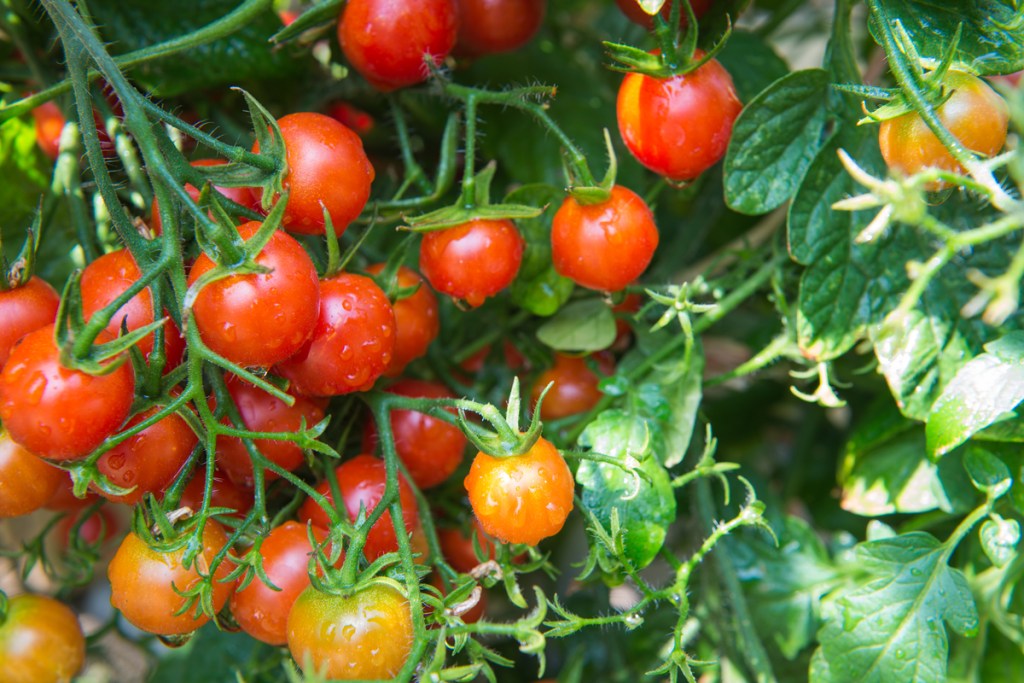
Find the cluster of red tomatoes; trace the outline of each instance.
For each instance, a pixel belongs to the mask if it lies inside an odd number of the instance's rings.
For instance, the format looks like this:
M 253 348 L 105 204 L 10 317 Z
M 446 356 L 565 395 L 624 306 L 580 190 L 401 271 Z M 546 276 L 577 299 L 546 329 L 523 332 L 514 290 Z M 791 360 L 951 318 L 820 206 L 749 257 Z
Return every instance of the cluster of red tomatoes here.
M 327 216 L 338 235 L 362 213 L 376 175 L 357 133 L 332 116 L 297 112 L 277 120 L 286 156 L 288 201 L 280 226 L 252 258 L 260 271 L 232 272 L 203 252 L 189 267 L 190 306 L 182 315 L 198 336 L 190 341 L 234 364 L 286 379 L 290 404 L 229 373 L 224 382 L 245 429 L 257 433 L 295 432 L 323 421 L 332 398 L 377 387 L 402 397 L 455 400 L 455 396 L 439 381 L 402 377 L 407 364 L 424 355 L 439 331 L 437 292 L 475 307 L 507 288 L 517 275 L 526 243 L 511 219 L 479 219 L 422 234 L 417 271 L 377 262 L 361 270 L 319 274 L 305 248 L 288 233 L 324 235 Z M 133 625 L 168 637 L 192 632 L 227 606 L 240 628 L 266 643 L 289 646 L 296 661 L 342 679 L 391 677 L 404 665 L 412 644 L 412 616 L 402 586 L 384 578 L 338 595 L 311 587 L 310 555 L 342 559 L 329 541 L 332 513 L 354 520 L 382 504 L 388 481 L 384 461 L 374 456 L 380 426 L 368 420 L 360 454 L 344 461 L 298 508 L 295 519 L 268 530 L 259 547 L 265 578 L 240 571 L 227 553 L 231 537 L 219 521 L 204 520 L 201 550 L 186 567 L 184 545 L 167 538 L 128 532 L 108 567 L 112 603 Z M 137 410 L 135 366 L 123 357 L 105 360 L 101 371 L 76 368 L 57 321 L 60 296 L 36 276 L 0 294 L 0 517 L 23 515 L 44 506 L 67 510 L 69 477 L 58 467 L 84 460 L 107 444 L 94 466 L 114 487 L 89 494 L 132 506 L 149 494 L 161 499 L 200 447 L 195 405 L 187 403 L 155 420 L 160 405 Z M 473 56 L 514 49 L 529 40 L 543 20 L 545 0 L 349 0 L 338 22 L 338 38 L 348 63 L 371 85 L 385 91 L 420 83 L 449 53 Z M 630 73 L 621 86 L 618 105 L 620 131 L 629 150 L 648 168 L 674 181 L 691 180 L 722 158 L 740 105 L 727 72 L 711 59 L 693 71 L 663 79 Z M 574 476 L 556 447 L 542 437 L 522 455 L 477 453 L 464 482 L 476 519 L 476 537 L 443 528 L 438 538 L 451 567 L 467 572 L 493 551 L 492 540 L 533 545 L 559 532 L 573 507 Z M 619 293 L 645 272 L 659 243 L 653 214 L 640 195 L 613 184 L 601 196 L 567 196 L 552 219 L 551 250 L 554 269 L 584 288 Z M 389 429 L 412 484 L 421 489 L 438 486 L 459 469 L 467 438 L 450 420 L 411 410 L 392 410 Z M 613 372 L 611 355 L 585 359 L 557 354 L 553 366 L 537 377 L 532 396 L 553 382 L 539 415 L 550 420 L 584 413 L 601 400 L 598 372 Z M 145 275 L 124 248 L 98 257 L 81 271 L 77 284 L 84 319 L 106 310 Z M 221 435 L 217 439 L 211 504 L 246 514 L 258 476 L 244 440 Z M 403 526 L 415 553 L 427 553 L 412 485 L 401 477 L 397 488 L 404 519 L 396 524 L 386 513 L 368 530 L 362 553 L 368 562 L 397 551 Z M 143 288 L 113 312 L 94 342 L 101 345 L 160 319 L 151 289 Z M 184 334 L 169 318 L 135 345 L 142 358 L 171 370 L 190 357 Z M 23 610 L 61 612 L 41 598 L 14 598 L 0 627 L 0 661 L 16 662 L 10 632 L 21 627 Z M 290 473 L 305 463 L 305 452 L 292 441 L 261 438 L 252 444 L 276 468 Z M 263 211 L 278 200 L 255 188 L 213 188 L 247 210 Z M 177 495 L 178 509 L 200 510 L 207 483 L 203 467 Z M 82 663 L 81 633 L 77 630 L 77 659 L 69 655 L 51 678 L 18 672 L 12 680 L 62 680 Z M 149 229 L 158 240 L 169 214 L 154 201 Z M 185 599 L 212 573 L 202 611 Z M 252 220 L 236 226 L 241 240 L 252 240 L 263 224 Z M 41 132 L 54 126 L 44 112 L 36 116 Z M 222 164 L 220 160 L 196 160 L 196 167 Z M 117 435 L 149 422 L 126 439 Z M 266 481 L 281 476 L 261 467 Z

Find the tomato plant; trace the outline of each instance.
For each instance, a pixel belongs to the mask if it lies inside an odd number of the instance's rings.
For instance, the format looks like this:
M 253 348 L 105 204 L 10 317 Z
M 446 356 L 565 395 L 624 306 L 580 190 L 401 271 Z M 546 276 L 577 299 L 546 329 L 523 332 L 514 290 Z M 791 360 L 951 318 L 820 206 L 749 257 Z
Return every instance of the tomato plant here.
M 25 594 L 6 599 L 6 609 L 0 613 L 0 670 L 4 675 L 4 680 L 10 683 L 57 683 L 70 680 L 81 670 L 85 657 L 85 640 L 76 615 L 70 608 L 55 599 L 41 595 Z
M 228 199 L 246 208 L 254 208 L 254 200 L 250 189 L 242 187 L 220 187 L 213 184 L 212 188 Z M 150 226 L 156 235 L 162 234 L 162 220 L 160 210 L 159 200 L 154 198 L 151 208 Z M 193 167 L 208 167 L 225 165 L 227 161 L 220 159 L 197 159 L 190 162 Z M 194 202 L 200 201 L 200 190 L 189 182 L 183 187 Z

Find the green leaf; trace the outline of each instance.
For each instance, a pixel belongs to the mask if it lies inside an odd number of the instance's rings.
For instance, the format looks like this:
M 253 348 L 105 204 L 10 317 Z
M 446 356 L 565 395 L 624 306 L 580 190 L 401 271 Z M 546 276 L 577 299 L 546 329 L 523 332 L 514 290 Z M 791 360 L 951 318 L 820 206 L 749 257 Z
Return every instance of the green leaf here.
M 933 456 L 941 456 L 990 424 L 1016 416 L 1012 412 L 1024 397 L 1024 332 L 1015 332 L 985 346 L 988 352 L 975 357 L 962 367 L 947 385 L 932 407 L 927 422 L 928 450 Z
M 1016 557 L 1017 553 L 1016 547 L 1020 540 L 1020 525 L 1016 520 L 999 518 L 986 520 L 979 531 L 979 535 L 984 552 L 996 567 L 1003 567 Z
M 158 664 L 148 679 L 149 683 L 175 683 L 186 680 L 192 683 L 222 683 L 235 680 L 235 671 L 252 671 L 260 660 L 268 659 L 273 653 L 273 649 L 242 633 L 231 633 L 219 630 L 211 623 L 199 630 L 184 646 L 166 652 L 157 660 Z
M 804 175 L 820 148 L 826 113 L 826 97 L 829 79 L 827 72 L 818 68 L 788 74 L 771 85 L 748 104 L 735 122 L 729 147 L 725 159 L 725 199 L 730 208 L 746 214 L 763 214 L 779 206 L 795 193 Z
M 569 300 L 575 285 L 570 279 L 558 274 L 551 261 L 550 225 L 555 209 L 564 196 L 563 188 L 543 184 L 528 184 L 516 188 L 503 199 L 505 204 L 521 204 L 547 207 L 538 216 L 517 221 L 517 225 L 527 244 L 519 271 L 510 288 L 510 295 L 516 304 L 535 315 L 547 317 L 553 315 Z
M 539 327 L 536 334 L 540 341 L 551 348 L 559 351 L 585 353 L 605 349 L 613 343 L 616 335 L 614 316 L 609 306 L 602 299 L 586 299 L 573 302 L 565 306 L 554 316 Z
M 856 584 L 832 594 L 824 601 L 823 616 L 826 623 L 818 633 L 822 657 L 826 660 L 830 676 L 827 680 L 863 683 L 934 683 L 946 679 L 948 637 L 943 621 L 961 635 L 975 635 L 979 625 L 978 613 L 967 580 L 961 572 L 947 566 L 947 547 L 928 533 L 914 532 L 892 538 L 860 544 L 854 550 L 851 565 L 865 574 Z
M 48 185 L 48 178 L 43 169 L 47 166 L 43 155 L 36 146 L 35 129 L 31 119 L 12 119 L 0 125 L 0 177 L 4 178 L 0 186 L 0 227 L 6 230 L 14 225 L 31 223 L 31 215 L 38 206 L 39 198 Z M 12 239 L 8 236 L 8 241 L 13 249 L 23 238 Z
M 964 464 L 971 479 L 977 489 L 993 499 L 999 498 L 1009 490 L 1013 483 L 1013 478 L 1007 465 L 997 456 L 983 447 L 973 444 L 969 449 Z
M 1015 22 L 1015 3 L 1011 0 L 946 0 L 942 2 L 931 0 L 880 0 L 890 20 L 899 20 L 910 35 L 920 55 L 938 61 L 949 47 L 949 42 L 955 33 L 959 24 L 963 23 L 963 32 L 958 46 L 956 60 L 982 75 L 1007 74 L 1024 69 L 1024 32 L 1020 31 L 1019 20 Z M 878 42 L 878 28 L 873 20 L 868 26 Z

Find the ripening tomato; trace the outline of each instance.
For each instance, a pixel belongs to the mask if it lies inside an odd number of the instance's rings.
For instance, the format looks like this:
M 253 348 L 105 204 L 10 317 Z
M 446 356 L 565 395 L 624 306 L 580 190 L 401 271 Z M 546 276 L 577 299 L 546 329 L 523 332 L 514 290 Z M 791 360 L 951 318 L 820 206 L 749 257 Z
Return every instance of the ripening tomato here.
M 14 441 L 41 457 L 65 460 L 75 460 L 86 456 L 119 428 L 128 416 L 134 396 L 134 372 L 130 363 L 125 362 L 104 375 L 90 375 L 82 371 L 65 368 L 60 362 L 60 350 L 54 341 L 54 325 L 49 325 L 27 335 L 14 347 L 6 364 L 0 372 L 0 419 Z M 102 330 L 95 340 L 97 344 L 109 342 L 115 338 Z
M 255 259 L 255 263 L 270 268 L 270 272 L 231 275 L 208 284 L 196 295 L 192 310 L 196 326 L 204 342 L 211 350 L 240 365 L 266 367 L 291 357 L 309 340 L 317 323 L 319 296 L 318 276 L 313 262 L 299 243 L 285 232 L 276 231 Z M 198 257 L 189 274 L 190 286 L 217 264 L 205 253 Z M 252 238 L 262 225 L 254 221 L 238 226 L 239 233 L 244 240 Z
M 455 45 L 458 26 L 458 15 L 455 0 L 349 0 L 343 9 L 338 26 L 338 39 L 347 60 L 370 84 L 382 91 L 388 91 L 422 82 L 428 78 L 429 71 L 425 63 L 425 55 L 439 66 Z
M 0 369 L 5 364 L 12 348 L 21 337 L 44 326 L 54 323 L 60 300 L 59 294 L 47 282 L 33 275 L 24 285 L 10 289 L 0 290 Z
M 298 432 L 304 419 L 306 428 L 311 428 L 324 418 L 326 402 L 320 399 L 313 399 L 294 394 L 295 402 L 290 406 L 259 388 L 233 376 L 229 375 L 226 382 L 227 389 L 237 408 L 245 428 L 257 432 Z M 220 436 L 217 441 L 217 463 L 235 484 L 251 489 L 254 485 L 252 460 L 241 438 Z M 253 444 L 266 458 L 290 472 L 302 464 L 304 458 L 302 449 L 293 442 L 269 439 L 256 439 Z M 278 474 L 268 469 L 264 478 L 268 481 L 278 478 Z M 225 416 L 224 423 L 229 422 Z
M 614 185 L 607 201 L 595 204 L 582 204 L 571 195 L 565 199 L 553 218 L 551 234 L 552 260 L 556 271 L 582 286 L 595 290 L 613 292 L 621 290 L 634 281 L 648 266 L 658 245 L 659 237 L 652 212 L 641 197 L 621 185 Z
M 411 361 L 425 355 L 430 343 L 437 337 L 440 327 L 437 299 L 432 290 L 416 272 L 404 266 L 400 266 L 397 275 L 397 286 L 402 289 L 418 288 L 414 293 L 392 303 L 396 321 L 395 346 L 391 362 L 385 372 L 385 376 L 398 376 Z M 380 274 L 384 268 L 384 264 L 373 264 L 366 269 L 368 273 L 375 276 Z
M 478 219 L 458 226 L 429 232 L 423 235 L 420 248 L 419 261 L 420 270 L 436 291 L 467 302 L 471 306 L 476 307 L 511 284 L 518 272 L 525 246 L 525 242 L 512 221 L 505 219 L 498 220 Z
M 482 452 L 478 453 L 464 482 L 472 508 L 481 526 L 486 533 L 504 542 L 534 545 L 560 531 L 573 507 L 574 478 L 558 450 L 547 440 L 539 438 L 532 448 L 523 455 L 497 458 Z
M 331 105 L 328 109 L 328 115 L 352 130 L 360 136 L 364 138 L 374 130 L 376 124 L 372 115 L 346 102 L 339 102 Z
M 164 552 L 152 548 L 134 532 L 129 533 L 123 540 L 108 567 L 112 606 L 120 611 L 125 618 L 137 628 L 158 635 L 178 635 L 190 633 L 210 621 L 205 614 L 196 615 L 197 604 L 176 615 L 187 602 L 178 592 L 192 589 L 201 579 L 201 575 L 209 575 L 211 562 L 228 541 L 228 536 L 220 525 L 211 520 L 206 522 L 202 534 L 203 548 L 188 568 L 182 565 L 185 548 Z M 211 599 L 214 612 L 219 612 L 227 602 L 234 588 L 233 582 L 223 582 L 230 571 L 229 561 L 222 561 L 213 574 Z
M 468 56 L 477 56 L 512 51 L 526 44 L 535 34 L 543 22 L 546 9 L 546 0 L 457 0 L 459 26 L 456 53 Z
M 128 250 L 122 249 L 102 255 L 87 266 L 82 272 L 80 282 L 83 314 L 87 319 L 113 301 L 141 278 L 141 271 Z M 120 335 L 123 321 L 130 332 L 154 322 L 152 294 L 150 288 L 145 288 L 123 305 L 111 318 L 105 329 L 114 336 Z M 169 318 L 163 327 L 164 345 L 166 360 L 165 367 L 170 369 L 180 364 L 183 355 L 185 342 L 176 325 Z M 154 337 L 152 332 L 135 345 L 147 360 L 153 349 Z
M 438 539 L 445 559 L 456 571 L 463 573 L 468 573 L 483 562 L 494 558 L 495 554 L 494 543 L 483 531 L 478 521 L 474 519 L 472 533 L 468 533 L 458 528 L 442 528 L 437 530 Z M 477 553 L 477 545 L 485 556 L 480 558 Z
M 84 508 L 68 512 L 58 524 L 59 538 L 65 547 L 71 546 L 73 533 L 86 544 L 94 546 L 102 544 L 118 535 L 118 523 L 116 518 L 106 505 L 99 508 L 88 510 Z
M 287 521 L 269 532 L 260 545 L 259 552 L 262 558 L 264 572 L 276 590 L 267 585 L 259 576 L 255 576 L 245 588 L 235 591 L 230 600 L 231 612 L 239 626 L 249 635 L 270 645 L 285 645 L 287 641 L 287 619 L 292 606 L 302 591 L 310 585 L 309 564 L 313 549 L 308 537 L 306 526 L 293 521 Z M 327 531 L 314 526 L 312 532 L 317 541 L 322 543 L 327 537 Z
M 637 0 L 616 0 L 616 3 L 625 16 L 631 21 L 642 26 L 648 30 L 653 29 L 653 16 L 644 11 Z M 706 13 L 713 3 L 713 0 L 689 0 L 695 16 L 698 20 Z M 661 16 L 667 21 L 670 17 L 673 0 L 666 0 L 660 12 Z M 685 10 L 681 5 L 680 10 L 680 26 L 687 27 L 688 21 Z
M 109 481 L 117 486 L 131 490 L 128 494 L 116 495 L 97 490 L 98 494 L 109 500 L 132 505 L 141 501 L 145 493 L 158 493 L 172 483 L 198 442 L 198 438 L 181 415 L 172 413 L 103 454 L 96 463 L 97 468 Z M 153 407 L 135 416 L 126 424 L 126 428 L 136 425 L 158 412 L 159 407 Z
M 236 486 L 221 469 L 215 469 L 211 495 L 211 507 L 231 509 L 234 513 L 223 513 L 229 516 L 244 518 L 253 505 L 253 492 Z M 187 508 L 198 512 L 201 508 L 206 487 L 206 467 L 199 467 L 182 491 L 178 504 L 178 508 Z
M 34 120 L 37 144 L 43 153 L 51 159 L 58 159 L 60 138 L 67 120 L 55 102 L 49 101 L 33 109 L 32 114 Z
M 386 484 L 386 473 L 384 461 L 363 453 L 344 463 L 334 470 L 343 501 L 344 509 L 350 519 L 355 520 L 363 507 L 368 515 L 378 504 L 384 496 Z M 369 530 L 363 552 L 366 558 L 371 561 L 387 553 L 398 551 L 398 545 L 390 511 L 382 516 Z M 420 522 L 414 495 L 404 477 L 400 477 L 398 489 L 403 513 L 404 527 L 411 535 Z M 330 519 L 326 511 L 313 499 L 307 499 L 299 509 L 298 516 L 301 521 L 325 528 L 330 528 Z M 324 480 L 315 489 L 325 496 L 330 503 L 334 503 L 329 481 Z
M 222 187 L 214 185 L 212 189 L 216 190 L 229 199 L 247 208 L 256 208 L 256 203 L 253 198 L 253 191 L 247 187 Z M 160 205 L 155 197 L 151 207 L 151 215 L 150 226 L 156 235 L 162 234 L 162 219 L 160 215 Z M 198 159 L 190 162 L 193 167 L 205 167 L 223 165 L 228 161 L 220 159 Z M 200 196 L 200 189 L 189 183 L 185 183 L 184 189 L 193 200 L 198 203 Z
M 6 615 L 0 622 L 0 679 L 6 683 L 67 683 L 80 671 L 85 659 L 85 639 L 75 613 L 63 603 L 43 595 L 23 594 L 10 598 Z
M 936 111 L 939 119 L 963 146 L 983 156 L 993 156 L 1003 148 L 1007 133 L 1009 113 L 1006 101 L 982 80 L 965 72 L 949 71 L 943 81 L 943 87 L 953 92 Z M 906 175 L 912 175 L 928 168 L 934 168 L 963 174 L 963 169 L 916 112 L 909 112 L 899 117 L 882 122 L 879 131 L 879 142 L 883 158 L 890 169 Z M 947 185 L 942 180 L 927 185 L 928 190 L 939 190 Z
M 430 488 L 445 482 L 461 463 L 467 440 L 459 428 L 436 417 L 418 411 L 394 409 L 390 414 L 390 423 L 397 453 L 404 463 L 413 482 L 420 488 Z M 404 379 L 388 388 L 387 392 L 403 396 L 417 398 L 456 398 L 442 383 L 415 379 Z M 367 420 L 363 443 L 364 450 L 371 451 L 376 448 L 378 437 L 376 427 L 372 420 Z
M 321 281 L 319 312 L 311 340 L 291 358 L 276 367 L 280 375 L 291 381 L 294 391 L 309 396 L 332 396 L 368 390 L 386 369 L 391 361 L 395 344 L 395 315 L 388 297 L 371 278 L 344 272 Z
M 730 140 L 733 124 L 742 109 L 730 75 L 717 60 L 712 59 L 690 73 L 663 78 L 657 78 L 637 73 L 626 74 L 618 92 L 617 113 L 619 131 L 627 148 L 641 164 L 658 174 L 674 181 L 690 181 L 719 161 L 725 154 Z M 693 58 L 698 59 L 705 54 L 698 49 Z
M 46 505 L 62 485 L 67 477 L 64 471 L 49 464 L 14 442 L 5 431 L 0 430 L 0 518 L 14 517 L 27 514 Z
M 553 383 L 541 404 L 540 415 L 542 420 L 553 420 L 586 412 L 598 404 L 603 395 L 598 387 L 600 378 L 587 364 L 585 358 L 556 353 L 553 366 L 541 373 L 534 384 L 531 394 L 534 405 L 539 398 L 543 390 L 549 383 Z M 598 354 L 596 360 L 602 371 L 609 375 L 614 369 L 612 359 L 608 354 Z
M 389 679 L 394 677 L 406 662 L 413 644 L 413 625 L 410 607 L 406 598 L 397 588 L 385 583 L 374 583 L 353 594 L 346 596 L 323 593 L 310 586 L 296 600 L 288 618 L 288 646 L 293 657 L 301 668 L 309 667 L 327 678 L 339 680 Z

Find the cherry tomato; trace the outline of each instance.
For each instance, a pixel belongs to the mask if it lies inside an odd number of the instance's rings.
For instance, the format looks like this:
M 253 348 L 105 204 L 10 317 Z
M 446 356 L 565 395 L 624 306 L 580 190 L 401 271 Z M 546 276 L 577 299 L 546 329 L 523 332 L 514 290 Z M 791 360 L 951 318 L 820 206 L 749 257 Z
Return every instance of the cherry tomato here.
M 14 517 L 27 514 L 46 505 L 62 485 L 67 477 L 64 471 L 49 464 L 14 442 L 5 431 L 0 430 L 0 518 Z
M 524 455 L 496 458 L 482 452 L 478 453 L 464 482 L 474 513 L 485 532 L 504 542 L 534 545 L 560 531 L 573 507 L 574 478 L 571 472 L 557 449 L 547 440 L 539 438 L 532 448 Z
M 246 429 L 258 432 L 298 432 L 304 419 L 306 428 L 314 426 L 324 418 L 325 401 L 295 395 L 295 403 L 290 406 L 260 389 L 231 375 L 225 383 Z M 251 489 L 254 485 L 252 461 L 248 451 L 240 438 L 230 437 L 217 437 L 217 463 L 235 484 Z M 290 472 L 302 464 L 304 458 L 302 449 L 293 442 L 269 439 L 256 439 L 253 444 L 265 457 Z M 278 478 L 278 474 L 268 469 L 264 478 L 268 481 Z
M 442 552 L 447 562 L 455 569 L 461 573 L 468 573 L 483 562 L 494 558 L 495 554 L 494 543 L 483 531 L 478 521 L 474 520 L 472 534 L 467 533 L 460 528 L 446 528 L 438 529 L 437 533 Z M 484 553 L 484 558 L 480 559 L 477 554 L 477 544 Z
M 440 327 L 438 315 L 438 302 L 432 290 L 414 270 L 401 266 L 397 273 L 397 286 L 402 289 L 417 287 L 415 293 L 392 303 L 396 321 L 395 347 L 391 362 L 385 372 L 386 376 L 398 376 L 409 362 L 424 355 L 431 342 L 437 337 Z M 366 269 L 370 275 L 379 275 L 383 270 L 385 264 L 373 264 Z
M 355 520 L 363 507 L 368 515 L 384 497 L 386 482 L 385 462 L 377 458 L 363 454 L 345 462 L 335 470 L 339 490 L 342 496 L 345 511 L 350 519 Z M 397 552 L 398 546 L 390 511 L 382 516 L 369 530 L 364 548 L 364 556 L 371 561 L 389 552 Z M 404 477 L 400 477 L 398 490 L 402 508 L 405 528 L 410 535 L 418 525 L 419 518 L 415 497 Z M 311 522 L 316 526 L 330 528 L 330 519 L 325 510 L 313 499 L 307 499 L 300 508 L 298 514 L 300 521 Z M 324 480 L 315 489 L 334 504 L 329 481 Z
M 357 134 L 333 118 L 322 114 L 302 112 L 285 116 L 277 120 L 285 148 L 288 172 L 283 182 L 284 188 L 289 191 L 289 199 L 281 224 L 290 232 L 325 235 L 324 209 L 330 214 L 336 235 L 340 235 L 359 215 L 368 200 L 375 172 L 363 149 L 362 141 Z M 262 200 L 262 189 L 256 187 L 252 190 L 255 200 Z M 254 153 L 260 151 L 258 142 L 253 148 Z
M 229 199 L 248 208 L 257 208 L 253 196 L 253 190 L 247 187 L 222 187 L 214 185 L 213 188 Z M 155 234 L 162 235 L 162 222 L 159 204 L 155 197 L 151 207 L 151 215 L 150 226 Z M 190 162 L 193 167 L 205 167 L 222 165 L 228 162 L 221 159 L 198 159 Z M 200 189 L 187 182 L 184 188 L 193 201 L 198 203 L 200 196 Z
M 543 390 L 550 383 L 554 383 L 541 404 L 540 415 L 542 420 L 553 420 L 586 412 L 597 405 L 603 394 L 598 387 L 600 377 L 591 370 L 584 358 L 555 353 L 554 366 L 542 372 L 534 384 L 531 395 L 535 404 Z M 605 374 L 610 374 L 614 369 L 610 356 L 599 353 L 598 362 Z
M 211 495 L 211 507 L 226 508 L 236 511 L 229 516 L 244 518 L 253 505 L 253 492 L 240 488 L 233 483 L 221 469 L 215 469 Z M 179 508 L 188 508 L 194 511 L 201 510 L 205 491 L 206 479 L 206 472 L 205 467 L 199 467 L 182 491 L 178 504 Z
M 949 71 L 943 82 L 943 87 L 952 90 L 952 94 L 936 111 L 938 117 L 949 131 L 967 148 L 984 156 L 993 156 L 1001 150 L 1006 138 L 1009 116 L 1008 106 L 1002 98 L 982 80 L 965 72 Z M 929 167 L 960 173 L 965 171 L 928 127 L 916 112 L 911 112 L 881 123 L 879 131 L 879 142 L 883 158 L 891 170 L 910 176 Z M 947 185 L 941 181 L 935 181 L 926 187 L 930 190 L 939 190 Z
M 47 325 L 54 323 L 60 300 L 59 294 L 47 282 L 33 275 L 23 286 L 0 291 L 0 369 L 5 364 L 15 343 L 26 334 Z
M 375 127 L 375 122 L 373 117 L 368 113 L 346 102 L 339 102 L 330 106 L 327 114 L 348 128 L 356 132 L 359 136 L 364 138 L 372 132 Z
M 81 289 L 83 314 L 87 319 L 112 302 L 132 285 L 141 278 L 141 271 L 128 250 L 122 249 L 101 256 L 86 266 L 81 275 Z M 123 321 L 130 332 L 154 322 L 152 294 L 149 288 L 145 288 L 133 297 L 114 314 L 105 329 L 115 337 L 120 334 Z M 176 325 L 168 318 L 163 328 L 166 367 L 170 369 L 180 364 L 184 349 L 184 340 Z M 153 350 L 154 336 L 152 332 L 137 343 L 137 347 L 147 360 Z
M 309 561 L 314 548 L 309 541 L 306 527 L 293 521 L 288 521 L 273 529 L 263 540 L 259 549 L 267 579 L 279 590 L 273 589 L 257 576 L 243 589 L 237 591 L 231 596 L 230 605 L 233 616 L 243 631 L 255 638 L 271 645 L 283 645 L 287 643 L 287 622 L 289 611 L 299 595 L 311 583 L 308 571 Z M 313 536 L 321 543 L 327 539 L 327 531 L 317 527 L 312 527 Z
M 293 383 L 294 390 L 307 396 L 331 396 L 369 389 L 390 364 L 395 344 L 395 315 L 388 297 L 371 278 L 349 273 L 341 273 L 320 282 L 319 312 L 312 338 L 298 353 L 277 367 L 278 372 Z
M 526 44 L 534 35 L 542 24 L 546 9 L 546 0 L 457 0 L 459 28 L 456 49 L 458 53 L 469 56 L 477 56 L 512 51 Z
M 436 291 L 458 299 L 463 299 L 471 306 L 476 307 L 511 284 L 518 272 L 525 246 L 523 238 L 511 220 L 488 220 L 480 219 L 450 228 L 428 232 L 422 238 L 419 257 L 420 270 Z
M 265 367 L 284 360 L 295 354 L 310 338 L 316 325 L 319 290 L 316 269 L 309 256 L 297 241 L 285 233 L 279 231 L 274 233 L 255 259 L 257 264 L 270 268 L 272 272 L 232 275 L 210 283 L 199 291 L 192 306 L 195 323 L 204 342 L 214 351 L 240 365 Z M 205 273 L 215 267 L 214 261 L 204 253 L 199 256 L 189 273 L 189 286 L 193 284 Z M 238 227 L 239 233 L 245 241 L 250 239 L 262 225 L 258 222 L 249 222 Z
M 60 601 L 42 595 L 24 594 L 10 598 L 6 616 L 0 622 L 0 679 L 7 683 L 67 683 L 79 672 L 85 660 L 85 639 L 75 613 Z
M 54 160 L 58 157 L 60 137 L 67 120 L 58 106 L 55 102 L 49 101 L 33 109 L 32 114 L 35 123 L 36 141 L 38 146 L 45 155 Z
M 420 488 L 430 488 L 446 481 L 461 463 L 467 440 L 459 428 L 438 418 L 413 410 L 391 410 L 390 421 L 396 449 L 414 483 Z M 389 393 L 410 397 L 439 398 L 456 398 L 442 383 L 413 379 L 405 379 L 387 388 Z M 374 421 L 368 420 L 364 440 L 364 450 L 371 451 L 376 448 L 378 437 Z
M 338 26 L 338 39 L 347 60 L 370 84 L 382 91 L 389 91 L 421 82 L 427 79 L 429 72 L 425 62 L 425 54 L 438 66 L 455 46 L 458 26 L 458 15 L 455 0 L 349 0 L 344 7 Z
M 614 185 L 607 201 L 596 204 L 582 204 L 570 195 L 565 199 L 553 218 L 551 237 L 552 260 L 557 272 L 590 289 L 613 292 L 621 290 L 634 281 L 648 266 L 658 245 L 659 237 L 652 212 L 642 198 L 624 186 Z
M 733 124 L 742 109 L 730 75 L 717 60 L 711 59 L 693 72 L 661 79 L 637 73 L 627 73 L 619 89 L 617 103 L 617 117 L 620 134 L 628 149 L 641 164 L 658 174 L 675 181 L 692 180 L 719 161 L 724 156 L 730 140 Z M 704 55 L 698 49 L 693 58 L 698 59 Z
M 60 351 L 54 342 L 54 327 L 50 324 L 27 335 L 14 348 L 0 375 L 0 418 L 14 441 L 41 457 L 73 461 L 86 456 L 119 428 L 128 416 L 134 396 L 134 372 L 130 363 L 126 362 L 104 375 L 90 375 L 82 371 L 67 369 L 60 363 Z M 95 343 L 104 343 L 114 340 L 108 332 L 100 331 Z
M 106 506 L 91 510 L 81 509 L 70 512 L 61 520 L 58 526 L 62 543 L 67 547 L 71 545 L 73 534 L 90 546 L 97 546 L 115 537 L 118 532 L 118 521 Z
M 631 21 L 642 26 L 648 30 L 653 29 L 653 16 L 645 12 L 637 0 L 616 0 L 616 3 L 625 16 Z M 701 18 L 708 11 L 714 0 L 690 0 L 690 4 L 697 19 Z M 665 20 L 669 20 L 673 0 L 666 0 L 660 13 Z M 680 26 L 687 27 L 688 21 L 685 10 L 681 5 L 680 10 Z
M 102 496 L 112 501 L 128 504 L 135 504 L 142 500 L 145 493 L 158 493 L 171 484 L 198 442 L 198 438 L 182 416 L 172 413 L 103 454 L 96 463 L 98 469 L 111 483 L 126 489 L 134 488 L 127 494 L 117 495 L 96 491 Z M 126 428 L 136 425 L 158 412 L 159 408 L 153 407 L 135 416 L 127 423 Z
M 220 525 L 211 520 L 206 522 L 202 535 L 203 548 L 189 568 L 183 567 L 184 548 L 168 552 L 161 552 L 152 548 L 134 532 L 127 534 L 107 568 L 111 591 L 111 604 L 131 623 L 142 630 L 159 635 L 179 635 L 192 632 L 210 620 L 205 614 L 196 615 L 196 604 L 177 615 L 187 601 L 176 591 L 187 591 L 201 581 L 200 573 L 208 575 L 210 563 L 228 541 L 228 536 Z M 227 602 L 234 588 L 233 582 L 224 583 L 223 579 L 230 573 L 229 561 L 222 561 L 213 574 L 211 599 L 214 611 L 219 612 Z
M 374 583 L 349 596 L 333 595 L 321 592 L 310 586 L 296 600 L 288 618 L 288 645 L 293 657 L 300 667 L 310 666 L 326 678 L 341 680 L 388 679 L 393 678 L 406 662 L 413 643 L 413 627 L 410 607 L 404 595 L 390 584 Z
M 508 369 L 514 372 L 525 369 L 529 366 L 528 359 L 510 342 L 506 340 L 502 345 L 502 353 L 501 360 Z M 492 353 L 492 347 L 487 345 L 467 358 L 458 365 L 468 373 L 479 374 L 484 368 L 485 363 Z

